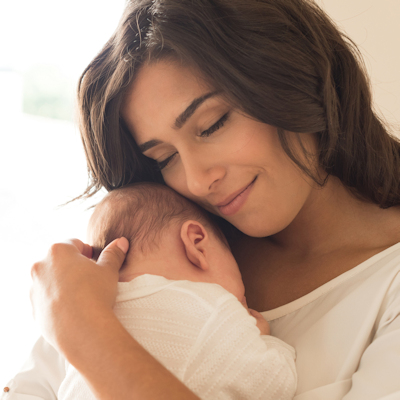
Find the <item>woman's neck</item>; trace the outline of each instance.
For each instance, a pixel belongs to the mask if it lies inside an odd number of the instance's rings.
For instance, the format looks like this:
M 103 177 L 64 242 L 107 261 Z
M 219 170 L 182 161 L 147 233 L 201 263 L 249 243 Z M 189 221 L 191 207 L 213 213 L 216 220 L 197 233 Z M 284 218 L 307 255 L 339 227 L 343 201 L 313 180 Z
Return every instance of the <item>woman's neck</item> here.
M 300 212 L 288 227 L 282 231 L 268 238 L 255 238 L 245 237 L 238 246 L 233 246 L 235 256 L 241 269 L 249 307 L 262 311 L 275 308 L 301 297 L 359 264 L 374 255 L 400 241 L 400 210 L 397 206 L 384 210 L 373 204 L 358 199 L 334 177 L 330 177 L 324 188 L 315 189 Z
M 397 206 L 389 209 L 381 209 L 378 205 L 359 199 L 335 177 L 330 177 L 324 187 L 313 190 L 300 212 L 288 227 L 282 231 L 272 236 L 268 240 L 274 245 L 291 252 L 305 256 L 331 253 L 337 249 L 350 248 L 388 247 L 400 240 L 400 210 Z

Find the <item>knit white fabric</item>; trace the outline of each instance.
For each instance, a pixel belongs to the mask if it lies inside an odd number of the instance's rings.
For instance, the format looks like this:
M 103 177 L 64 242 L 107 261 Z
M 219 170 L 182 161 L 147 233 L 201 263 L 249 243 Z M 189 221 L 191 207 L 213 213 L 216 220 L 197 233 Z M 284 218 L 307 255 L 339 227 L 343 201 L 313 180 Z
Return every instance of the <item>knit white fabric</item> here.
M 284 400 L 293 398 L 296 388 L 295 352 L 291 346 L 272 336 L 261 336 L 255 320 L 232 294 L 216 284 L 168 280 L 160 276 L 142 275 L 130 282 L 118 284 L 117 302 L 114 310 L 118 318 L 133 337 L 180 380 L 202 399 L 218 400 L 229 399 L 269 399 Z M 58 394 L 58 400 L 95 400 L 83 379 L 72 366 L 68 364 L 66 377 L 60 387 Z
M 263 316 L 269 320 L 272 334 L 294 347 L 297 355 L 296 366 L 298 377 L 297 392 L 294 400 L 400 400 L 400 242 L 374 256 L 295 301 L 272 310 L 263 312 Z M 5 384 L 9 390 L 0 392 L 0 400 L 56 400 L 59 387 L 66 375 L 64 358 L 40 336 L 20 372 Z

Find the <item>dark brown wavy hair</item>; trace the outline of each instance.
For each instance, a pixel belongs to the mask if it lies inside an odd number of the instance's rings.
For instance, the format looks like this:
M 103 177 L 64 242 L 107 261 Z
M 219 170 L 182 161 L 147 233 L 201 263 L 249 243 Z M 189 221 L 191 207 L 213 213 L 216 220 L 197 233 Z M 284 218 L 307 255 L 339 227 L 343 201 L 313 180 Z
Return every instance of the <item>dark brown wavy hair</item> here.
M 120 115 L 120 108 L 126 91 L 143 63 L 166 58 L 173 58 L 198 70 L 212 87 L 223 93 L 232 106 L 262 122 L 277 127 L 281 145 L 291 159 L 306 173 L 322 186 L 325 180 L 315 176 L 299 159 L 286 135 L 287 131 L 303 134 L 317 134 L 319 164 L 326 173 L 337 177 L 360 198 L 377 204 L 384 208 L 400 204 L 400 142 L 389 133 L 372 108 L 370 87 L 358 49 L 316 4 L 309 0 L 132 0 L 127 3 L 125 11 L 115 33 L 81 76 L 78 91 L 81 133 L 88 163 L 89 183 L 83 197 L 91 196 L 103 187 L 109 191 L 134 182 L 149 181 L 162 182 L 162 176 L 152 161 L 142 155 Z

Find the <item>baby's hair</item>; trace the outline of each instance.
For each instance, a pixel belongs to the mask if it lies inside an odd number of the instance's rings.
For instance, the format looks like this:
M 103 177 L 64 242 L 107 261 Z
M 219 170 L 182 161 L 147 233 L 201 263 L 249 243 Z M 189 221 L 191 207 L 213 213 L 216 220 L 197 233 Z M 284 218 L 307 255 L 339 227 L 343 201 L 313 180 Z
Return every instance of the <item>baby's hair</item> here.
M 97 205 L 89 223 L 90 240 L 94 250 L 93 258 L 97 259 L 102 249 L 115 239 L 124 236 L 130 241 L 130 250 L 143 252 L 150 251 L 156 247 L 166 230 L 174 223 L 181 225 L 188 220 L 195 220 L 202 223 L 206 228 L 210 228 L 217 238 L 227 245 L 227 241 L 221 231 L 204 210 L 165 185 L 147 182 L 129 185 L 112 191 Z

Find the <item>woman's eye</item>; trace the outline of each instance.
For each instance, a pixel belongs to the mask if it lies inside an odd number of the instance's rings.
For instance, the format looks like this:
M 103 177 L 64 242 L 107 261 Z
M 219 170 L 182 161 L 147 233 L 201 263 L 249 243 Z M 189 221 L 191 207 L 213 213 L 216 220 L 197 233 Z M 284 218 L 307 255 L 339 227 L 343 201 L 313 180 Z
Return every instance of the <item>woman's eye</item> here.
M 207 137 L 209 136 L 222 127 L 229 117 L 230 112 L 228 112 L 222 116 L 218 121 L 205 131 L 201 132 L 200 136 L 203 137 Z M 157 165 L 160 170 L 163 170 L 173 159 L 178 153 L 176 152 L 164 160 L 160 161 L 156 161 Z
M 161 170 L 164 169 L 175 156 L 178 153 L 176 152 L 164 160 L 162 161 L 156 161 L 159 169 Z
M 229 112 L 228 112 L 222 116 L 216 123 L 206 130 L 202 132 L 201 132 L 200 136 L 203 137 L 207 137 L 209 136 L 222 127 L 229 117 Z

